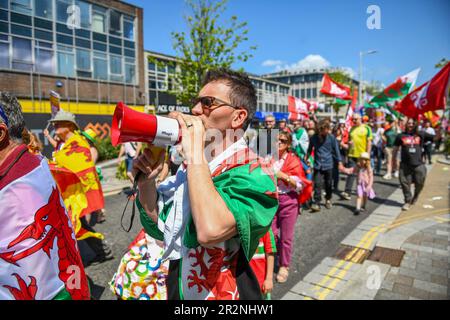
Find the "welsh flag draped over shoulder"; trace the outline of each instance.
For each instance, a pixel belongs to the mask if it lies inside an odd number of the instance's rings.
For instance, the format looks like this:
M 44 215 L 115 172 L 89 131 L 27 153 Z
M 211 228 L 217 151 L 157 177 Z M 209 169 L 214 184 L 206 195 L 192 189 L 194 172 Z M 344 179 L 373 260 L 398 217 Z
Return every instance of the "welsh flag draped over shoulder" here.
M 447 63 L 431 80 L 425 83 L 410 93 L 400 102 L 396 105 L 395 109 L 406 116 L 413 118 L 418 118 L 418 116 L 426 112 L 441 109 L 445 109 L 447 100 L 450 70 L 450 63 Z
M 370 100 L 370 104 L 375 107 L 380 106 L 386 106 L 389 102 L 393 102 L 403 98 L 405 96 L 413 89 L 417 80 L 418 75 L 421 69 L 419 68 L 412 71 L 405 75 L 398 78 L 395 82 L 391 84 L 387 87 L 379 94 Z
M 100 233 L 92 233 L 87 231 L 82 228 L 79 219 L 85 215 L 104 208 L 104 200 L 102 188 L 92 158 L 88 142 L 76 131 L 73 136 L 67 140 L 62 148 L 54 154 L 55 163 L 50 163 L 50 168 L 59 188 L 65 204 L 70 214 L 78 241 L 90 237 L 104 238 Z
M 351 100 L 352 98 L 351 93 L 351 89 L 348 87 L 334 81 L 330 78 L 328 74 L 324 74 L 322 82 L 322 87 L 320 91 L 322 93 L 326 95 L 333 96 L 342 99 L 347 100 Z

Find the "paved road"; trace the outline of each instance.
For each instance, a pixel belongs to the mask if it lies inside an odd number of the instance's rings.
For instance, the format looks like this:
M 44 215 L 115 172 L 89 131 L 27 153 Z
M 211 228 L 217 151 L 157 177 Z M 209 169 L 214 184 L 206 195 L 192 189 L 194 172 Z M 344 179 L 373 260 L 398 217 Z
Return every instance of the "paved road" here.
M 289 280 L 284 284 L 275 284 L 272 299 L 279 299 L 293 286 L 299 281 L 325 257 L 334 255 L 342 240 L 366 217 L 367 213 L 355 217 L 352 212 L 355 200 L 347 201 L 339 201 L 335 195 L 336 201 L 334 206 L 330 211 L 323 208 L 322 212 L 312 214 L 308 212 L 303 213 L 299 218 L 296 225 L 296 233 L 293 257 Z M 109 288 L 108 283 L 117 269 L 119 262 L 127 247 L 139 231 L 141 227 L 138 215 L 136 216 L 133 228 L 128 234 L 120 226 L 121 215 L 126 202 L 125 194 L 106 197 L 107 222 L 96 226 L 96 230 L 103 233 L 112 249 L 115 259 L 103 263 L 99 265 L 88 267 L 86 271 L 93 282 L 93 293 L 96 298 L 104 300 L 115 299 Z M 368 212 L 373 212 L 398 186 L 397 181 L 393 180 L 387 182 L 376 176 L 375 190 L 378 197 L 368 204 Z M 125 223 L 127 227 L 131 214 L 131 202 L 125 216 Z M 343 188 L 343 180 L 339 186 Z

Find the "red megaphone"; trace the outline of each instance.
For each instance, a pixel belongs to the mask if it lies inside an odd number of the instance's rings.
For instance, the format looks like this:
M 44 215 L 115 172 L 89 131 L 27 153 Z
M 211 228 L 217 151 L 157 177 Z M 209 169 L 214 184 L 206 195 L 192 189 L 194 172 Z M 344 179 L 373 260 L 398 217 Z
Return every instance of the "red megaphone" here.
M 150 143 L 156 146 L 162 146 L 174 145 L 180 142 L 181 138 L 181 133 L 178 121 L 174 119 L 142 113 L 134 110 L 126 106 L 123 102 L 119 102 L 116 107 L 113 117 L 111 134 L 113 147 L 121 143 L 130 142 L 143 142 Z

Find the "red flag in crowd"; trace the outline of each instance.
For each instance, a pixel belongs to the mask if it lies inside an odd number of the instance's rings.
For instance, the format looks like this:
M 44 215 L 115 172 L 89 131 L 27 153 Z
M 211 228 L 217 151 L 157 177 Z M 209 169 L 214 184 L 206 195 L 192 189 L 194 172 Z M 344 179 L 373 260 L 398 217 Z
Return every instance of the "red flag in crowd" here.
M 316 112 L 319 107 L 319 103 L 300 98 L 297 98 L 292 96 L 288 96 L 288 110 L 290 114 L 289 117 L 290 120 L 301 120 L 308 119 L 309 117 L 308 112 L 312 113 Z
M 294 120 L 302 120 L 307 119 L 309 118 L 308 113 L 308 104 L 303 101 L 303 99 L 297 98 L 292 96 L 288 96 L 288 102 L 289 120 L 293 121 Z
M 301 113 L 307 114 L 308 112 L 308 105 L 303 99 L 294 97 L 292 96 L 288 96 L 288 110 L 290 113 L 294 113 L 303 114 Z
M 346 120 L 346 124 L 347 132 L 348 132 L 352 125 L 352 118 L 353 114 L 355 111 L 358 95 L 358 91 L 355 89 L 354 88 L 354 93 L 352 98 L 352 102 L 347 112 Z
M 322 93 L 326 95 L 333 96 L 342 99 L 347 100 L 351 100 L 352 96 L 350 95 L 351 91 L 351 89 L 350 88 L 336 82 L 331 79 L 328 74 L 324 74 L 322 82 L 322 87 L 320 91 Z
M 428 111 L 432 111 L 445 108 L 448 91 L 449 78 L 450 74 L 450 63 L 446 63 L 448 64 L 440 70 L 431 80 L 425 83 L 407 95 L 401 102 L 396 105 L 395 110 L 411 118 L 418 118 L 419 115 Z

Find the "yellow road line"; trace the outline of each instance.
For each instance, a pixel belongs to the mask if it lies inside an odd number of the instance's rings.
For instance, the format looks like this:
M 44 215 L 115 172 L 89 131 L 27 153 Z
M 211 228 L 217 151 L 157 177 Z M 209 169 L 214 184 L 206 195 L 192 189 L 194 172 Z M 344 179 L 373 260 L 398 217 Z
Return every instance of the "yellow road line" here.
M 349 252 L 343 260 L 341 260 L 333 267 L 330 270 L 323 278 L 320 283 L 315 285 L 312 289 L 316 291 L 321 290 L 325 291 L 329 293 L 328 286 L 325 286 L 327 282 L 331 280 L 330 287 L 333 283 L 334 286 L 344 277 L 350 267 L 354 264 L 352 261 L 355 256 L 358 256 L 358 251 L 359 252 L 363 253 L 360 247 L 365 245 L 368 247 L 378 234 L 378 230 L 385 224 L 371 228 L 364 236 L 351 252 Z M 342 270 L 338 268 L 346 263 Z M 340 271 L 336 277 L 333 277 L 337 271 Z M 323 296 L 323 292 L 319 295 Z M 367 245 L 367 241 L 369 244 Z
M 345 258 L 337 263 L 330 270 L 322 279 L 319 283 L 315 285 L 312 289 L 316 291 L 322 290 L 319 294 L 319 300 L 325 299 L 343 278 L 351 267 L 365 252 L 361 249 L 367 250 L 372 243 L 379 234 L 395 228 L 404 224 L 410 223 L 414 221 L 420 220 L 426 217 L 439 214 L 446 214 L 450 208 L 445 209 L 436 210 L 423 214 L 415 215 L 395 220 L 395 223 L 388 226 L 384 224 L 371 228 L 363 237 L 353 250 L 347 254 Z M 346 265 L 341 269 L 338 268 L 346 263 Z M 330 280 L 331 280 L 331 284 L 326 285 Z M 335 275 L 340 269 L 340 271 L 335 277 Z

